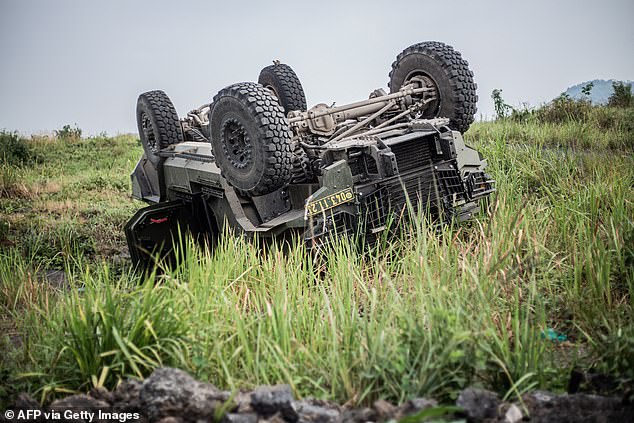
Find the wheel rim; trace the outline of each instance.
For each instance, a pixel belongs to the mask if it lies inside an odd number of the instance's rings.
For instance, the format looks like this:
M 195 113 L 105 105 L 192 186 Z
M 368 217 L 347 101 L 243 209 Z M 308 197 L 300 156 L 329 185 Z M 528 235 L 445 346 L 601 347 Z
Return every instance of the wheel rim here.
M 423 117 L 429 118 L 430 117 L 436 117 L 440 111 L 442 101 L 441 92 L 435 80 L 431 76 L 424 72 L 418 70 L 414 70 L 407 75 L 402 86 L 412 83 L 416 83 L 421 87 L 425 86 L 433 89 L 432 94 L 423 94 L 427 96 L 431 95 L 435 96 L 435 99 L 430 101 L 423 113 Z
M 221 130 L 223 151 L 232 166 L 238 169 L 244 169 L 249 163 L 251 159 L 251 154 L 252 146 L 246 130 L 242 124 L 235 119 L 229 119 L 224 122 Z
M 147 147 L 149 148 L 152 153 L 159 153 L 159 148 L 156 136 L 155 135 L 150 117 L 144 112 L 141 117 L 141 121 L 143 133 L 145 138 Z

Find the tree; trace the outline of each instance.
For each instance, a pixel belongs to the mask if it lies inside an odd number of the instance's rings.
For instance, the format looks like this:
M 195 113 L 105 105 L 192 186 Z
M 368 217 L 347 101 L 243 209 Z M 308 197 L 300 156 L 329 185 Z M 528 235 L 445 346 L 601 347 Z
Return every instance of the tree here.
M 491 96 L 493 100 L 496 114 L 496 119 L 503 119 L 507 116 L 509 111 L 513 108 L 504 102 L 504 100 L 501 95 L 502 91 L 501 89 L 494 89 Z
M 589 97 L 594 86 L 594 82 L 589 82 L 589 83 L 582 87 L 581 91 L 582 93 L 585 97 Z
M 631 83 L 626 83 L 622 81 L 613 81 L 612 84 L 614 92 L 610 96 L 608 99 L 608 105 L 616 107 L 629 107 L 634 105 L 634 99 L 632 93 L 632 88 Z

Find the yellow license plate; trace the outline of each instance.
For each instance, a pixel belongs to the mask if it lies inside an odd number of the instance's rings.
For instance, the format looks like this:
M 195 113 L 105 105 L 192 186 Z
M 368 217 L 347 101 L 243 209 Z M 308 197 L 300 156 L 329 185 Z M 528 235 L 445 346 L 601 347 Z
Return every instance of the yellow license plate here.
M 324 197 L 307 203 L 305 207 L 307 216 L 312 216 L 322 213 L 327 210 L 348 202 L 353 201 L 354 197 L 353 189 L 348 188 L 347 189 L 328 195 Z

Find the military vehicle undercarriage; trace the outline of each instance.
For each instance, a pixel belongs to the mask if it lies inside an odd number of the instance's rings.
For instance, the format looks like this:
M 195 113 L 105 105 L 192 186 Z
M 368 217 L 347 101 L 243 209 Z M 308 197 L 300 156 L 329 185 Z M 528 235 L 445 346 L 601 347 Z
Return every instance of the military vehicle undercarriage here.
M 152 204 L 138 211 L 126 226 L 126 234 L 133 261 L 147 264 L 153 258 L 169 255 L 176 234 L 188 232 L 198 238 L 213 241 L 228 227 L 233 233 L 264 238 L 300 234 L 311 248 L 319 247 L 334 236 L 356 234 L 365 242 L 373 242 L 382 232 L 399 230 L 404 220 L 420 212 L 441 223 L 471 218 L 479 209 L 479 201 L 494 191 L 494 181 L 484 172 L 486 162 L 477 151 L 465 145 L 461 133 L 467 130 L 475 115 L 476 87 L 466 61 L 451 47 L 439 42 L 424 42 L 409 47 L 397 56 L 390 73 L 389 94 L 382 89 L 374 90 L 366 100 L 334 107 L 322 103 L 308 109 L 300 80 L 289 66 L 277 62 L 263 69 L 257 83 L 245 82 L 232 85 L 220 91 L 211 102 L 189 112 L 185 118 L 179 119 L 169 98 L 161 90 L 141 94 L 137 106 L 137 122 L 145 153 L 132 173 L 133 196 Z

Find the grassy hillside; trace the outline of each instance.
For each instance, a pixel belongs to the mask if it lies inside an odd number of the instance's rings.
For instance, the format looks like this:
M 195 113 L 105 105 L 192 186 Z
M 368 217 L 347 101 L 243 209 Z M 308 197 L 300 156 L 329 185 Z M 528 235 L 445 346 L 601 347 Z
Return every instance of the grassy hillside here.
M 378 398 L 397 400 L 426 394 L 448 399 L 466 385 L 481 385 L 513 397 L 530 388 L 564 390 L 571 368 L 577 367 L 633 378 L 634 360 L 634 132 L 631 109 L 591 108 L 582 117 L 564 114 L 562 120 L 525 116 L 520 119 L 474 124 L 465 138 L 486 156 L 499 190 L 476 221 L 437 232 L 426 225 L 424 217 L 416 220 L 403 239 L 385 240 L 375 249 L 359 252 L 343 241 L 320 260 L 313 260 L 299 241 L 286 250 L 274 245 L 262 251 L 246 241 L 226 236 L 215 251 L 202 251 L 190 244 L 180 268 L 144 278 L 129 271 L 124 260 L 112 260 L 125 248 L 121 225 L 142 204 L 129 200 L 128 175 L 142 149 L 131 137 L 10 141 L 27 147 L 21 153 L 16 146 L 0 168 L 0 303 L 5 334 L 0 368 L 5 400 L 19 390 L 33 391 L 44 400 L 63 392 L 115 385 L 123 376 L 144 376 L 159 364 L 181 367 L 223 388 L 236 389 L 264 383 L 288 382 L 297 393 L 363 404 Z M 47 271 L 61 268 L 66 273 L 66 287 L 57 287 L 45 279 Z
M 586 81 L 569 87 L 565 92 L 566 94 L 575 99 L 583 99 L 586 97 L 581 90 L 590 83 L 594 85 L 588 98 L 594 104 L 606 104 L 609 98 L 614 92 L 612 84 L 616 81 L 611 79 L 609 80 L 596 79 L 591 81 Z M 622 81 L 627 84 L 632 85 L 632 81 Z

